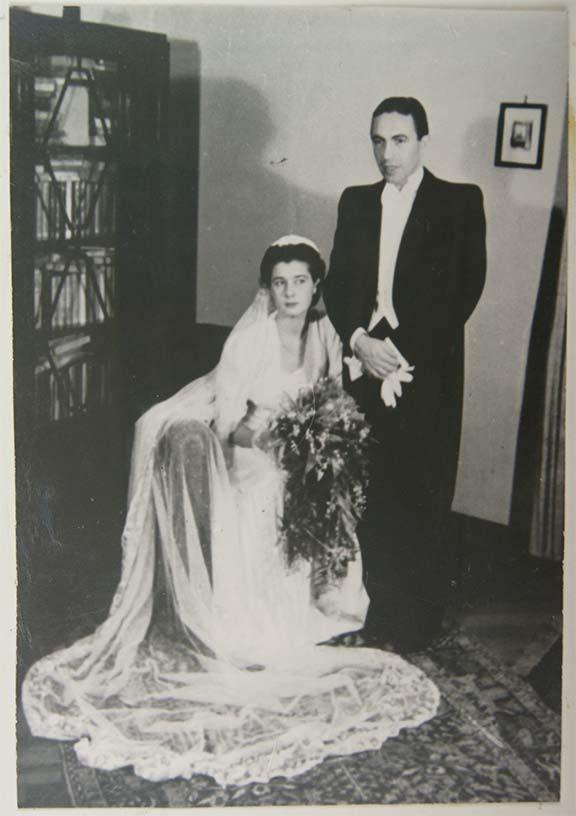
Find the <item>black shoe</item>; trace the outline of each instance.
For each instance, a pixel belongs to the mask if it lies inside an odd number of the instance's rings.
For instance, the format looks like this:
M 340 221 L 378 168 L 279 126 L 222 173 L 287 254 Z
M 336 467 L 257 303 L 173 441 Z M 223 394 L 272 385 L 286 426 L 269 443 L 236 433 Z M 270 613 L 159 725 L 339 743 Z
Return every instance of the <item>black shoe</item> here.
M 319 644 L 321 645 L 356 648 L 366 646 L 366 639 L 363 630 L 356 630 L 339 634 Z
M 319 644 L 329 646 L 355 648 L 376 648 L 388 651 L 397 651 L 393 641 L 382 637 L 366 630 L 356 630 L 337 635 L 330 639 Z

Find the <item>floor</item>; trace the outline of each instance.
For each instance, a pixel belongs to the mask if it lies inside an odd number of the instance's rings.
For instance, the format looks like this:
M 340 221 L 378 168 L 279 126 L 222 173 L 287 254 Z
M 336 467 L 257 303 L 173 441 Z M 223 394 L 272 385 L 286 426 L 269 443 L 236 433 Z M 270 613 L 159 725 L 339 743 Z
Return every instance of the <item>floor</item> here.
M 55 440 L 45 439 L 37 443 L 38 460 L 34 465 L 34 479 L 20 468 L 18 479 L 19 612 L 18 687 L 27 668 L 38 658 L 89 633 L 105 617 L 120 574 L 121 556 L 119 545 L 124 513 L 130 439 L 110 436 L 110 421 L 92 429 L 88 436 L 82 427 L 72 428 L 64 445 L 62 436 Z M 451 611 L 451 622 L 476 636 L 501 661 L 531 681 L 548 705 L 559 710 L 561 650 L 553 646 L 561 625 L 562 595 L 561 566 L 528 557 L 521 542 L 512 542 L 507 528 L 454 515 L 460 562 Z M 18 746 L 18 791 L 20 807 L 70 807 L 62 771 L 58 744 L 31 737 L 19 707 L 17 728 Z M 540 665 L 547 652 L 550 656 Z
M 558 712 L 560 704 L 560 679 L 561 653 L 555 645 L 561 625 L 561 574 L 559 566 L 524 558 L 498 564 L 500 572 L 481 580 L 474 573 L 486 559 L 478 555 L 467 560 L 466 579 L 461 582 L 451 613 L 453 623 L 476 637 L 501 661 L 530 681 L 548 704 Z M 67 642 L 90 630 L 94 621 L 104 618 L 115 581 L 111 560 L 95 558 L 89 571 L 95 579 L 83 591 L 71 592 L 63 615 L 63 605 L 50 612 L 47 608 L 29 623 L 35 639 L 29 654 L 48 651 L 59 643 Z M 70 803 L 64 780 L 58 746 L 50 741 L 32 738 L 19 709 L 18 724 L 18 786 L 20 807 L 67 807 Z M 552 664 L 538 681 L 536 669 L 548 653 Z

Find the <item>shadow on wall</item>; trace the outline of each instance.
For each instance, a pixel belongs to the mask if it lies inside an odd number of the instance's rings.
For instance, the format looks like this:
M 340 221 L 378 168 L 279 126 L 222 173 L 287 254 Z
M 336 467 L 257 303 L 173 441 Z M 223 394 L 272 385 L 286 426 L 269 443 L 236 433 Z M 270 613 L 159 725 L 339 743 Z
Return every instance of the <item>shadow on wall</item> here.
M 327 261 L 335 226 L 337 201 L 300 189 L 289 181 L 292 157 L 288 155 L 270 155 L 270 145 L 276 133 L 268 103 L 258 90 L 243 82 L 234 80 L 218 81 L 207 79 L 202 82 L 202 152 L 200 158 L 200 208 L 198 321 L 232 325 L 252 299 L 257 283 L 260 260 L 267 246 L 283 234 L 296 233 L 305 235 L 316 241 Z
M 155 225 L 157 235 L 162 237 L 162 264 L 154 291 L 146 296 L 147 308 L 139 309 L 136 320 L 124 342 L 130 349 L 132 370 L 136 372 L 131 388 L 129 424 L 151 405 L 167 396 L 180 386 L 188 373 L 183 350 L 194 348 L 194 327 L 196 307 L 197 275 L 199 141 L 200 107 L 200 54 L 196 43 L 172 41 L 170 45 L 170 81 L 163 120 L 161 159 L 161 206 L 157 207 L 159 223 Z
M 479 304 L 467 328 L 466 376 L 463 431 L 458 486 L 454 504 L 455 510 L 504 524 L 508 523 L 514 471 L 514 463 L 530 333 L 546 237 L 545 226 L 549 217 L 545 207 L 537 207 L 517 197 L 525 180 L 519 174 L 539 171 L 495 167 L 496 118 L 482 118 L 466 131 L 460 167 L 466 167 L 466 179 L 478 184 L 483 191 L 487 225 L 488 265 L 486 286 Z M 489 472 L 490 479 L 483 478 Z
M 186 299 L 186 307 L 192 320 L 195 310 L 198 219 L 199 137 L 200 121 L 200 53 L 197 44 L 183 41 L 170 41 L 170 87 L 165 131 L 166 157 L 168 171 L 167 230 L 167 272 L 175 276 L 177 283 L 173 291 Z
M 258 282 L 260 260 L 267 245 L 284 233 L 297 232 L 317 240 L 327 261 L 336 220 L 336 202 L 299 189 L 285 178 L 290 157 L 265 159 L 265 152 L 275 133 L 267 102 L 259 92 L 244 82 L 201 80 L 201 54 L 195 42 L 170 41 L 170 91 L 164 136 L 165 196 L 164 220 L 165 244 L 165 268 L 161 294 L 146 325 L 141 327 L 146 341 L 133 343 L 140 357 L 138 390 L 134 418 L 155 402 L 166 397 L 216 364 L 225 333 L 220 327 L 233 325 L 253 298 Z

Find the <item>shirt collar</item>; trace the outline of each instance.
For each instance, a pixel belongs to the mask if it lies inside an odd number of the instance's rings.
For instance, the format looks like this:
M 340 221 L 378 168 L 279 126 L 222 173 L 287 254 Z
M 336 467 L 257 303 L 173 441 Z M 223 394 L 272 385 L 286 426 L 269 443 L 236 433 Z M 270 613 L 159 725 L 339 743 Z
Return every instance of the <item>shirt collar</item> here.
M 424 175 L 424 169 L 421 164 L 408 178 L 402 189 L 400 190 L 390 183 L 385 183 L 382 192 L 382 198 L 386 195 L 394 194 L 395 193 L 403 198 L 414 198 L 423 179 Z

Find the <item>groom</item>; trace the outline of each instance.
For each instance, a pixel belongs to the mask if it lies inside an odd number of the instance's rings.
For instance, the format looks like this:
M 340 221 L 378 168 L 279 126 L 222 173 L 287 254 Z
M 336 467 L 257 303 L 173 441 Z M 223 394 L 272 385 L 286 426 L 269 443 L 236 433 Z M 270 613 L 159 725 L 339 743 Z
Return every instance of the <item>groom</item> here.
M 435 177 L 421 163 L 428 137 L 427 113 L 416 98 L 393 97 L 382 101 L 373 113 L 370 132 L 374 156 L 384 180 L 376 184 L 347 188 L 340 199 L 337 226 L 325 292 L 327 311 L 342 340 L 349 367 L 347 386 L 372 425 L 374 441 L 371 463 L 371 480 L 366 512 L 358 531 L 370 604 L 364 630 L 340 641 L 349 645 L 374 644 L 407 651 L 423 648 L 440 635 L 451 576 L 450 547 L 447 540 L 447 523 L 455 486 L 461 425 L 464 375 L 464 326 L 476 306 L 484 286 L 486 262 L 485 223 L 481 190 L 474 185 L 450 183 Z

